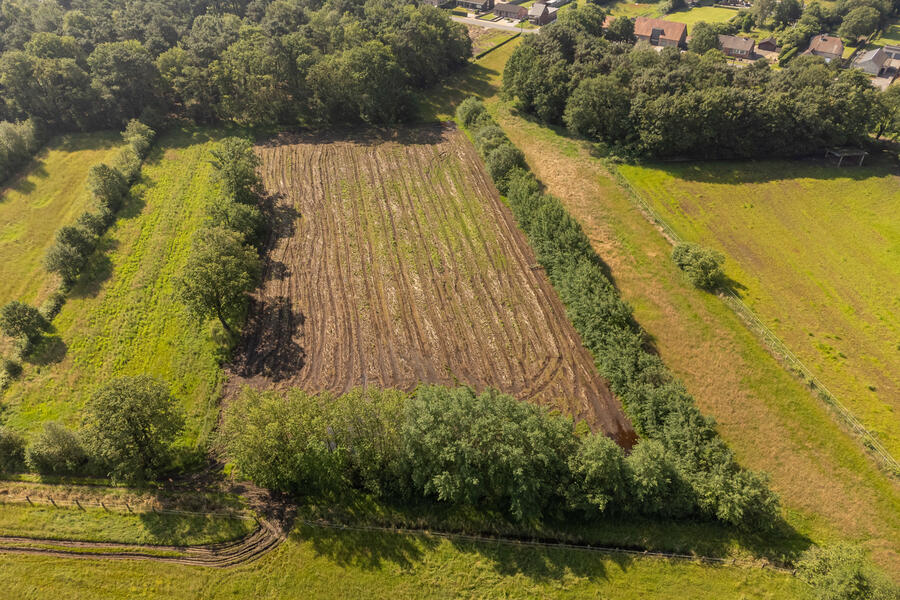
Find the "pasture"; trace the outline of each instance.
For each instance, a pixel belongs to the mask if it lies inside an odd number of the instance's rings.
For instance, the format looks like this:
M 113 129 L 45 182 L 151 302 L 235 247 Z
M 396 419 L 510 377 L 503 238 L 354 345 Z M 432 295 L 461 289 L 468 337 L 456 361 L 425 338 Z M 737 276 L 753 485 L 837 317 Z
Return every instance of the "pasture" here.
M 838 169 L 820 161 L 702 163 L 641 167 L 621 166 L 620 172 L 684 239 L 717 248 L 727 256 L 726 271 L 747 304 L 878 437 L 893 455 L 900 455 L 900 352 L 900 295 L 892 282 L 900 281 L 900 224 L 895 217 L 900 201 L 900 178 L 893 163 L 870 162 L 870 166 Z
M 20 176 L 12 178 L 0 194 L 0 282 L 0 305 L 16 300 L 39 305 L 60 283 L 43 269 L 42 262 L 45 253 L 52 243 L 57 229 L 75 222 L 80 214 L 91 207 L 91 197 L 86 185 L 89 168 L 97 163 L 110 160 L 122 146 L 121 136 L 113 131 L 88 134 L 73 134 L 56 138 L 42 151 Z
M 699 6 L 684 9 L 665 14 L 661 10 L 662 2 L 654 3 L 642 3 L 620 2 L 611 6 L 611 15 L 616 16 L 624 16 L 632 19 L 639 16 L 664 19 L 668 21 L 684 23 L 688 25 L 688 34 L 690 35 L 691 26 L 701 21 L 711 23 L 726 22 L 736 15 L 738 11 L 726 8 L 711 6 Z
M 633 442 L 633 430 L 568 320 L 562 305 L 465 135 L 452 128 L 434 126 L 396 131 L 374 131 L 345 135 L 284 136 L 259 147 L 264 187 L 275 200 L 273 232 L 263 282 L 255 298 L 232 369 L 240 382 L 262 387 L 278 385 L 341 393 L 361 385 L 411 390 L 421 382 L 496 388 L 520 398 L 543 404 L 583 420 L 627 446 Z
M 223 346 L 216 336 L 216 328 L 199 326 L 174 299 L 173 279 L 182 267 L 192 234 L 205 219 L 205 207 L 217 197 L 208 153 L 219 134 L 208 130 L 175 130 L 160 139 L 144 165 L 141 180 L 134 187 L 116 222 L 100 241 L 100 248 L 53 323 L 55 330 L 25 363 L 25 373 L 2 394 L 6 424 L 20 431 L 34 431 L 46 420 L 61 420 L 70 425 L 79 426 L 82 406 L 99 385 L 118 375 L 151 374 L 168 381 L 176 398 L 182 401 L 189 421 L 182 442 L 190 447 L 214 426 L 221 377 L 220 354 Z

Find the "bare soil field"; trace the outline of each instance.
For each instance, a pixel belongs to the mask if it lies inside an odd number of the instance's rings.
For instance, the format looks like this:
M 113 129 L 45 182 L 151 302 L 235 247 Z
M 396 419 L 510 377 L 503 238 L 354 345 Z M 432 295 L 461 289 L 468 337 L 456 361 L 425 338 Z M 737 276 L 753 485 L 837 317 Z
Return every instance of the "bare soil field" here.
M 341 393 L 361 384 L 412 390 L 419 382 L 470 385 L 478 390 L 491 386 L 520 398 L 559 409 L 630 447 L 636 435 L 565 315 L 564 308 L 506 207 L 502 202 L 471 143 L 455 128 L 437 126 L 404 130 L 324 135 L 282 136 L 258 147 L 266 191 L 272 197 L 274 220 L 263 281 L 252 304 L 249 321 L 230 371 L 231 387 L 248 384 L 258 387 L 299 387 L 307 391 Z

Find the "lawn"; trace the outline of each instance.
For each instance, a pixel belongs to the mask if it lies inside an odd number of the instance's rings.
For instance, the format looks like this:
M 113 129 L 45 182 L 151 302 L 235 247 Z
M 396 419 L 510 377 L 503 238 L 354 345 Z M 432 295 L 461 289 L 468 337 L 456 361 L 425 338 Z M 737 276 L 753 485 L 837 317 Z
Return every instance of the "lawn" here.
M 670 21 L 684 23 L 688 25 L 688 29 L 695 24 L 699 22 L 715 23 L 726 22 L 738 14 L 738 10 L 712 6 L 699 6 L 687 10 L 683 10 L 663 15 L 660 18 Z
M 174 298 L 174 279 L 184 262 L 192 233 L 203 222 L 205 207 L 217 197 L 208 153 L 217 134 L 208 130 L 177 130 L 161 138 L 144 165 L 142 176 L 114 225 L 101 241 L 102 251 L 94 256 L 88 270 L 53 323 L 56 332 L 25 363 L 25 374 L 3 394 L 4 420 L 17 430 L 34 431 L 45 420 L 58 419 L 73 425 L 79 424 L 81 407 L 99 385 L 115 376 L 147 373 L 166 379 L 187 413 L 188 423 L 182 442 L 191 446 L 214 426 L 217 400 L 222 377 L 219 362 L 222 346 L 211 334 L 218 330 L 196 323 Z
M 900 45 L 900 23 L 892 22 L 886 27 L 880 36 L 869 44 L 868 48 L 882 47 L 889 45 Z
M 878 437 L 893 455 L 900 456 L 900 303 L 900 291 L 888 282 L 900 282 L 900 223 L 895 216 L 900 197 L 900 179 L 893 161 L 870 162 L 870 166 L 839 168 L 817 161 L 761 161 L 681 164 L 661 166 L 621 166 L 620 172 L 684 239 L 713 247 L 727 255 L 726 271 L 749 306 Z
M 90 167 L 97 163 L 110 160 L 122 144 L 120 135 L 111 131 L 88 134 L 74 134 L 56 138 L 41 151 L 21 176 L 12 179 L 0 195 L 0 282 L 0 306 L 14 299 L 38 305 L 58 284 L 58 280 L 43 269 L 42 260 L 54 237 L 55 231 L 65 225 L 74 223 L 80 214 L 91 207 L 91 197 L 85 185 Z
M 139 544 L 174 545 L 198 545 L 232 540 L 242 537 L 252 531 L 256 525 L 254 520 L 190 514 L 181 514 L 146 512 L 127 512 L 89 507 L 84 509 L 18 504 L 0 504 L 0 536 L 16 536 L 51 539 Z
M 432 537 L 370 532 L 337 531 L 300 527 L 278 549 L 245 566 L 222 570 L 140 561 L 109 561 L 0 555 L 0 572 L 4 573 L 5 598 L 49 597 L 104 599 L 133 598 L 308 598 L 500 598 L 607 598 L 612 600 L 669 599 L 676 588 L 680 596 L 699 600 L 724 598 L 809 599 L 809 589 L 790 575 L 765 569 L 708 566 L 697 563 L 558 549 L 508 547 L 504 545 L 450 541 Z
M 612 7 L 611 12 L 612 16 L 623 16 L 634 18 L 639 16 L 660 18 L 668 21 L 686 23 L 689 27 L 700 21 L 711 23 L 726 22 L 736 15 L 738 11 L 730 9 L 712 6 L 699 6 L 666 14 L 661 12 L 661 3 L 638 3 L 620 2 Z

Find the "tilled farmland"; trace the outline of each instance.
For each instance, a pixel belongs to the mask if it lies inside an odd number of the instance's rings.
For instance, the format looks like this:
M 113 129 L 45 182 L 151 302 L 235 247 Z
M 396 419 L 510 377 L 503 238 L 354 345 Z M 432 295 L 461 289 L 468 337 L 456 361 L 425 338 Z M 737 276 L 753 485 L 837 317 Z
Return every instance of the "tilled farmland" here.
M 634 431 L 568 320 L 563 307 L 506 206 L 501 201 L 472 144 L 454 127 L 430 127 L 339 135 L 282 136 L 259 147 L 264 186 L 273 203 L 273 224 L 263 282 L 252 304 L 250 318 L 231 370 L 232 384 L 259 387 L 299 387 L 307 391 L 341 393 L 361 384 L 412 390 L 419 383 L 466 384 L 480 390 L 490 385 L 517 397 L 550 406 L 584 420 L 630 447 Z

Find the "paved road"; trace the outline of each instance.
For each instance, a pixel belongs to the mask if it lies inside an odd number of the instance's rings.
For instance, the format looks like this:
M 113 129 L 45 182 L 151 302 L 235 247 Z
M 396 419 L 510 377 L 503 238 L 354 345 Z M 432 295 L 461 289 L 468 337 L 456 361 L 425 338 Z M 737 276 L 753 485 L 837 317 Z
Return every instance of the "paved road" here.
M 524 34 L 533 34 L 538 32 L 540 28 L 525 29 L 515 25 L 511 25 L 504 22 L 494 22 L 467 17 L 463 17 L 455 15 L 450 15 L 452 20 L 468 25 L 472 25 L 508 31 L 515 32 L 521 31 Z

